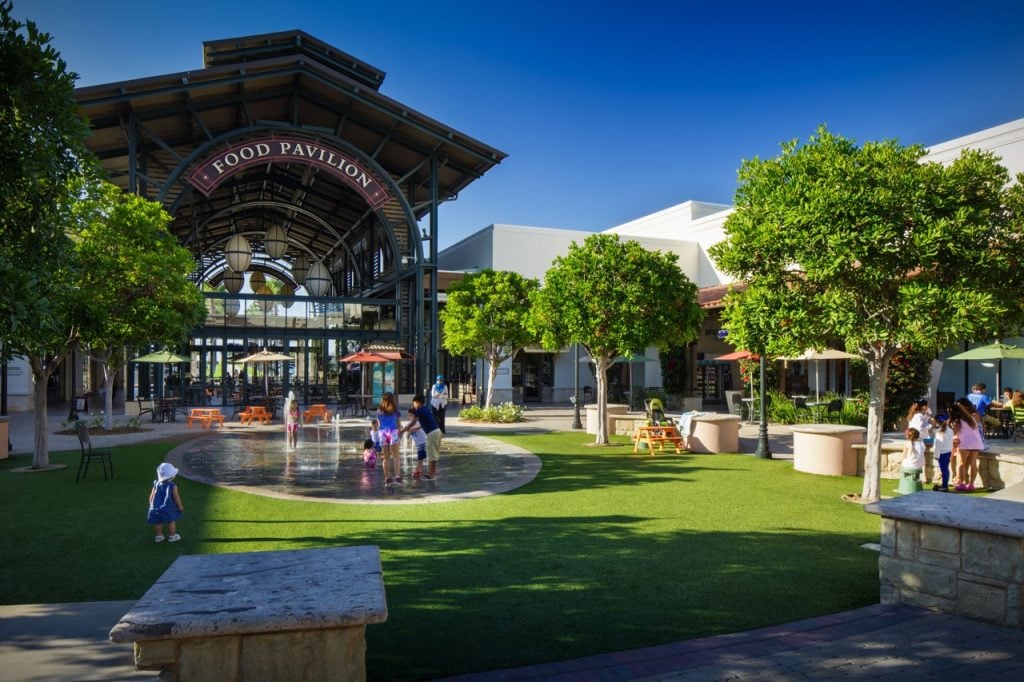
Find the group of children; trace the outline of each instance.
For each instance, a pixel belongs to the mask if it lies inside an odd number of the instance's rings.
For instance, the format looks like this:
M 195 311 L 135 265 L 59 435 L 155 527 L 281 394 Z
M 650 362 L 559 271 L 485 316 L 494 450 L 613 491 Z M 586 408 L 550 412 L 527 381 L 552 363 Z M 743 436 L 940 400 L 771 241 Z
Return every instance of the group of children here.
M 934 485 L 932 490 L 948 492 L 951 480 L 956 491 L 973 491 L 978 471 L 977 466 L 978 454 L 987 448 L 984 438 L 984 427 L 987 409 L 991 404 L 1000 407 L 1011 407 L 1024 405 L 1024 393 L 1007 388 L 1003 393 L 1003 401 L 997 404 L 987 400 L 979 405 L 976 397 L 984 394 L 985 386 L 980 384 L 973 386 L 971 397 L 957 399 L 943 414 L 932 415 L 926 401 L 920 400 L 911 405 L 908 415 L 908 427 L 905 432 L 906 442 L 904 446 L 902 466 L 908 468 L 925 469 L 925 444 L 931 440 L 941 474 L 941 482 Z
M 437 475 L 442 431 L 435 416 L 436 409 L 432 410 L 421 395 L 412 399 L 413 407 L 408 410 L 408 423 L 403 427 L 394 395 L 389 392 L 383 395 L 375 418 L 371 423 L 369 437 L 364 441 L 362 458 L 365 468 L 375 469 L 379 459 L 382 464 L 386 487 L 402 481 L 402 465 L 399 449 L 402 435 L 408 433 L 417 449 L 417 462 L 412 477 L 433 480 Z M 175 480 L 178 470 L 172 464 L 164 462 L 157 467 L 157 478 L 153 483 L 150 494 L 147 523 L 153 526 L 156 542 L 176 542 L 181 539 L 175 525 L 184 510 Z M 288 448 L 296 447 L 299 423 L 298 404 L 293 393 L 289 393 L 285 406 L 285 418 Z M 427 471 L 422 470 L 425 460 L 428 464 Z M 163 535 L 165 523 L 169 534 Z
M 432 480 L 436 477 L 442 432 L 432 410 L 426 404 L 423 396 L 414 396 L 413 407 L 408 410 L 409 421 L 404 427 L 393 394 L 384 393 L 375 418 L 371 423 L 369 437 L 364 442 L 363 459 L 364 467 L 374 469 L 381 460 L 386 486 L 402 482 L 402 464 L 400 456 L 400 444 L 402 435 L 408 432 L 417 450 L 416 466 L 412 474 L 414 479 Z M 427 472 L 422 469 L 424 461 L 428 462 Z

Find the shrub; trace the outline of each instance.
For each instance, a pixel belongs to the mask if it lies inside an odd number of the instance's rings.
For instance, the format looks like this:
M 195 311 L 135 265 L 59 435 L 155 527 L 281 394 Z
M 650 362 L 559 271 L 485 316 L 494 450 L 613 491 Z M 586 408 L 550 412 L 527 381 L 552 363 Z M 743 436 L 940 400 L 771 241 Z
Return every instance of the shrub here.
M 523 406 L 508 402 L 498 405 L 485 408 L 474 406 L 468 406 L 461 409 L 459 413 L 459 419 L 466 421 L 473 421 L 495 423 L 514 423 L 523 421 Z

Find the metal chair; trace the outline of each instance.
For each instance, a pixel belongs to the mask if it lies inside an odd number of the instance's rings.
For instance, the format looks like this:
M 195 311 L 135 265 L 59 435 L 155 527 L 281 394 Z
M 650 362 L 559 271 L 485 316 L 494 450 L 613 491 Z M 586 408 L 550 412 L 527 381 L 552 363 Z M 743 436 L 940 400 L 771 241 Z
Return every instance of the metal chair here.
M 843 408 L 843 401 L 840 399 L 834 399 L 828 402 L 826 410 L 826 421 L 832 423 L 834 419 L 838 420 Z
M 1013 406 L 1013 426 L 1012 433 L 1013 441 L 1016 441 L 1018 432 L 1020 432 L 1023 437 L 1024 435 L 1024 406 Z
M 104 476 L 104 480 L 107 481 L 107 467 L 109 464 L 110 472 L 110 478 L 114 477 L 111 454 L 109 451 L 94 451 L 92 448 L 88 427 L 84 421 L 78 421 L 76 424 L 76 430 L 81 449 L 81 459 L 77 475 L 75 481 L 86 477 L 90 463 L 94 460 L 98 460 L 103 468 Z
M 799 419 L 801 414 L 811 415 L 812 412 L 810 406 L 808 405 L 806 397 L 798 396 L 793 398 L 795 408 L 798 419 Z
M 730 412 L 735 415 L 743 417 L 744 415 L 744 405 L 742 401 L 742 393 L 733 393 L 731 396 Z
M 145 400 L 138 396 L 137 401 L 139 409 L 138 417 L 140 421 L 144 414 L 149 413 L 152 421 L 155 421 L 154 402 L 150 400 Z

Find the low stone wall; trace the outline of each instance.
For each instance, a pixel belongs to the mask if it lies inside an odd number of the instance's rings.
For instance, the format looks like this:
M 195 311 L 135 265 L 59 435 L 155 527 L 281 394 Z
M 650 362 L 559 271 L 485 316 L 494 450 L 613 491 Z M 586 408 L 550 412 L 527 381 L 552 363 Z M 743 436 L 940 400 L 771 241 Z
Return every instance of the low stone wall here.
M 1021 627 L 1024 601 L 1024 504 L 1016 501 L 932 492 L 920 492 L 868 505 L 865 510 L 882 516 L 881 553 L 879 561 L 880 595 L 882 604 L 904 604 L 935 609 L 1013 627 Z
M 647 424 L 647 420 L 645 415 L 613 415 L 609 417 L 611 424 L 611 433 L 617 435 L 632 436 L 635 434 L 637 427 Z
M 990 450 L 979 453 L 978 462 L 978 479 L 974 482 L 976 486 L 997 490 L 1024 482 L 1024 455 L 1008 454 Z M 898 479 L 902 457 L 902 444 L 883 443 L 882 447 L 881 478 Z M 930 447 L 926 451 L 926 464 L 922 478 L 927 483 L 941 480 L 941 474 Z M 866 445 L 858 444 L 853 446 L 858 464 L 857 475 L 863 477 Z

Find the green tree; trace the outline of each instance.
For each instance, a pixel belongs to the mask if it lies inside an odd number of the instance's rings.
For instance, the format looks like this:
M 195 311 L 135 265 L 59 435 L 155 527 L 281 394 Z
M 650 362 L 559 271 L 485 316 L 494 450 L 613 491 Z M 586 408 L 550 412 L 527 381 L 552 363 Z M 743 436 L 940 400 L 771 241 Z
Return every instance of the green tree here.
M 556 258 L 535 298 L 534 323 L 546 348 L 558 348 L 574 342 L 582 343 L 593 359 L 597 388 L 598 423 L 595 442 L 602 445 L 610 442 L 607 427 L 607 369 L 619 355 L 642 354 L 651 344 L 662 349 L 683 345 L 696 338 L 703 314 L 696 300 L 696 287 L 678 268 L 676 254 L 646 251 L 637 241 L 621 242 L 615 234 L 596 234 L 587 238 L 582 245 L 573 242 L 566 255 Z
M 878 500 L 884 403 L 890 362 L 900 348 L 909 346 L 920 352 L 934 352 L 958 341 L 983 340 L 1020 325 L 1020 289 L 1024 275 L 1019 261 L 1021 235 L 1019 190 L 1004 191 L 1009 175 L 990 154 L 966 150 L 948 166 L 922 161 L 925 151 L 921 146 L 902 146 L 895 141 L 869 142 L 861 146 L 821 128 L 806 144 L 785 143 L 778 158 L 745 160 L 740 169 L 735 211 L 725 222 L 726 239 L 710 249 L 712 257 L 723 271 L 748 283 L 748 289 L 730 293 L 724 315 L 731 340 L 755 352 L 789 356 L 809 347 L 821 348 L 836 336 L 866 361 L 869 381 L 867 452 L 862 500 Z
M 444 346 L 449 352 L 483 358 L 488 362 L 489 374 L 486 396 L 486 407 L 490 407 L 498 366 L 535 338 L 528 324 L 530 312 L 529 300 L 539 286 L 539 282 L 514 272 L 485 269 L 477 273 L 468 273 L 462 281 L 453 284 L 448 292 L 444 310 L 439 315 L 444 328 Z
M 112 184 L 101 182 L 77 205 L 79 230 L 74 236 L 79 267 L 77 314 L 80 318 L 80 342 L 83 349 L 103 366 L 105 393 L 105 428 L 113 428 L 112 406 L 114 381 L 134 350 L 145 344 L 158 343 L 176 345 L 204 318 L 206 310 L 202 293 L 186 276 L 196 267 L 192 256 L 167 230 L 170 217 L 159 203 L 123 192 Z
M 54 300 L 64 283 L 55 278 L 71 245 L 64 232 L 65 211 L 72 199 L 73 179 L 88 156 L 84 142 L 89 128 L 78 114 L 73 92 L 76 75 L 67 70 L 57 51 L 49 45 L 50 37 L 38 30 L 34 23 L 13 20 L 11 1 L 0 2 L 0 121 L 0 341 L 8 358 L 21 338 L 31 341 L 50 334 L 53 318 L 59 312 Z

